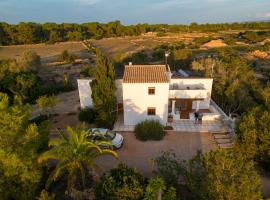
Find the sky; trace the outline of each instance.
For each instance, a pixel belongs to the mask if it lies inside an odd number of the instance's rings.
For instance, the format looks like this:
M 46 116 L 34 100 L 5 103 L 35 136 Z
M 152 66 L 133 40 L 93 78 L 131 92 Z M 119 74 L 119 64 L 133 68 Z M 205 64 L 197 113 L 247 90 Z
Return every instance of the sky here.
M 14 24 L 22 21 L 27 22 L 37 22 L 41 23 L 48 22 L 55 22 L 59 23 L 66 22 L 75 23 L 92 22 L 94 21 L 103 23 L 116 20 L 120 20 L 124 24 L 151 23 L 186 24 L 193 22 L 202 23 L 244 22 L 251 21 L 270 20 L 270 0 L 0 0 L 0 21 L 3 21 Z

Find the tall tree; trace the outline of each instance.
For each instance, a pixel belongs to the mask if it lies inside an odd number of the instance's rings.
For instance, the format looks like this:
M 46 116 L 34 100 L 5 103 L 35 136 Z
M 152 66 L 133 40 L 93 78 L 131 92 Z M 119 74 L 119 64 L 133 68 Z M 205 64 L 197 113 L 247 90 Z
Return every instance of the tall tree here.
M 48 127 L 46 123 L 39 127 L 35 124 L 29 124 L 28 120 L 30 112 L 30 107 L 27 105 L 23 105 L 21 101 L 16 97 L 13 103 L 10 103 L 7 95 L 0 93 L 0 195 L 3 200 L 17 199 L 28 200 L 35 199 L 38 190 L 41 185 L 42 173 L 42 168 L 38 165 L 37 160 L 39 153 L 44 151 L 47 147 L 46 141 L 48 140 Z
M 189 195 L 190 199 L 210 200 L 238 200 L 261 199 L 262 193 L 260 178 L 254 166 L 254 162 L 246 157 L 241 151 L 234 151 L 223 149 L 217 149 L 219 150 L 212 151 L 204 155 L 199 151 L 196 156 L 190 160 L 186 161 L 182 161 L 169 152 L 165 152 L 159 157 L 154 160 L 157 168 L 157 174 L 164 179 L 167 184 L 168 182 L 168 174 L 170 174 L 170 179 L 173 179 L 185 184 L 189 191 Z M 166 159 L 168 155 L 170 159 Z
M 103 126 L 108 128 L 112 128 L 116 118 L 116 107 L 117 107 L 116 103 L 117 103 L 115 95 L 116 90 L 115 81 L 115 70 L 113 65 L 108 56 L 101 53 L 98 49 L 96 53 L 97 55 L 97 65 L 96 70 L 94 74 L 94 79 L 91 83 L 92 93 L 92 97 L 94 105 L 94 109 L 95 109 L 97 114 L 96 121 L 99 126 Z
M 231 152 L 227 150 L 216 150 L 218 151 L 211 152 L 205 155 L 204 159 L 204 163 L 205 169 L 207 173 L 207 178 L 204 183 L 208 190 L 210 198 L 208 199 L 228 199 L 234 200 L 242 199 L 240 200 L 258 199 L 262 198 L 261 194 L 262 190 L 261 185 L 260 178 L 255 169 L 253 161 L 247 161 L 245 157 L 238 153 Z
M 270 112 L 262 108 L 256 107 L 243 115 L 240 121 L 236 130 L 237 136 L 238 134 L 237 141 L 238 146 L 240 149 L 248 158 L 253 159 L 267 169 L 270 169 Z

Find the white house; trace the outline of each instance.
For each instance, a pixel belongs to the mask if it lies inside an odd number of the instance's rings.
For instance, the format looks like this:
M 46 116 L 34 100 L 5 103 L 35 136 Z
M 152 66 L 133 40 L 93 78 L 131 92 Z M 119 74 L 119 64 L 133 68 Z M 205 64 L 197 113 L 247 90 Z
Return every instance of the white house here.
M 203 120 L 215 120 L 225 113 L 217 109 L 216 105 L 211 99 L 211 97 L 213 78 L 192 78 L 188 77 L 174 78 L 171 73 L 168 66 L 168 70 L 165 65 L 126 65 L 125 68 L 123 79 L 116 80 L 116 94 L 118 105 L 117 111 L 119 115 L 123 115 L 124 121 L 124 125 L 135 125 L 140 122 L 147 119 L 154 119 L 159 120 L 164 126 L 167 122 L 169 115 L 172 115 L 174 120 L 193 120 L 193 114 L 196 109 L 203 114 Z M 91 80 L 79 79 L 78 84 L 81 106 L 83 108 L 88 106 L 92 106 L 91 91 L 90 84 Z

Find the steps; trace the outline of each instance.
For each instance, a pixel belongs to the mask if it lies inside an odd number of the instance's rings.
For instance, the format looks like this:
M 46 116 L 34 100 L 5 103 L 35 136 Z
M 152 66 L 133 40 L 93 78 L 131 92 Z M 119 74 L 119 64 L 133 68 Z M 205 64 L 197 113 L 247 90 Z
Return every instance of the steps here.
M 233 141 L 232 134 L 228 132 L 211 132 L 213 136 L 215 141 L 217 144 L 219 148 L 225 149 L 232 148 L 233 146 Z

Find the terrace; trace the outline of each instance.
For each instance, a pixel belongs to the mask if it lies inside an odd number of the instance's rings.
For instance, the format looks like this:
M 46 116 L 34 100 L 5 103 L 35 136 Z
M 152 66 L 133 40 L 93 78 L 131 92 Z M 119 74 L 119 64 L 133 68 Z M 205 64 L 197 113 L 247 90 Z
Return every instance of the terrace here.
M 200 106 L 200 99 L 196 98 L 198 99 L 171 99 L 169 102 L 168 111 L 170 119 L 172 116 L 173 120 L 171 120 L 171 121 L 184 120 L 190 120 L 194 121 L 194 113 L 196 110 L 200 113 L 202 114 L 202 120 L 206 121 L 210 121 L 223 119 L 227 119 L 228 117 L 222 110 L 211 98 L 210 103 L 210 104 L 208 109 L 201 109 Z M 193 104 L 196 104 L 197 109 L 193 109 Z
M 203 99 L 207 98 L 208 94 L 207 88 L 206 90 L 203 85 L 199 84 L 189 85 L 182 85 L 175 83 L 174 83 L 170 85 L 169 90 L 169 98 L 174 98 L 174 99 L 178 98 L 185 99 Z

